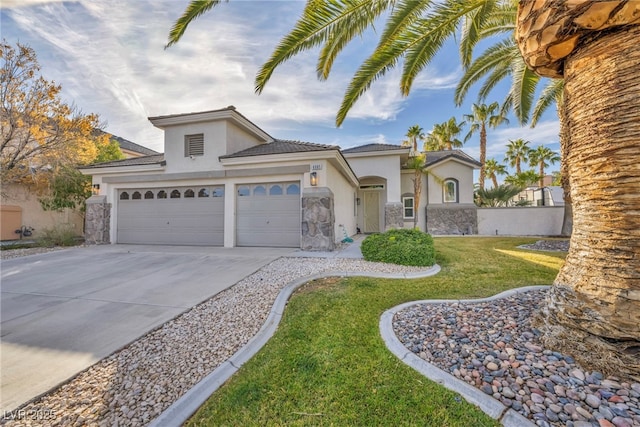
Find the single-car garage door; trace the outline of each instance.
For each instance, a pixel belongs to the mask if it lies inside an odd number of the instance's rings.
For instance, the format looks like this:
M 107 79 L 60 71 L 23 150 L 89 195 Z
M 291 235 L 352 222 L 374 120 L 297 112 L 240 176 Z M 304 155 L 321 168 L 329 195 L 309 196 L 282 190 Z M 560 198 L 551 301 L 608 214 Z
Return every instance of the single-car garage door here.
M 300 247 L 301 231 L 301 209 L 300 186 L 299 182 L 289 182 L 287 183 L 268 183 L 245 185 L 238 185 L 236 189 L 237 199 L 236 212 L 236 228 L 237 246 L 295 247 Z
M 224 243 L 224 187 L 217 186 L 191 187 L 119 190 L 118 194 L 117 243 L 146 244 L 193 245 L 222 246 Z

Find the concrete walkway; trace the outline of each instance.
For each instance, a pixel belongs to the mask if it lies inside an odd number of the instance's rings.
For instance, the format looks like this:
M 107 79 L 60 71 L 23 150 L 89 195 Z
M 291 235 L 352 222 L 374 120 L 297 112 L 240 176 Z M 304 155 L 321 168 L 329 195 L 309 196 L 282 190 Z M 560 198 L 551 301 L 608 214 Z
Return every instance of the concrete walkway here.
M 275 259 L 292 253 L 295 249 L 186 247 L 172 246 L 105 245 L 81 247 L 2 261 L 0 365 L 0 410 L 9 411 L 47 391 L 167 321 L 236 283 Z

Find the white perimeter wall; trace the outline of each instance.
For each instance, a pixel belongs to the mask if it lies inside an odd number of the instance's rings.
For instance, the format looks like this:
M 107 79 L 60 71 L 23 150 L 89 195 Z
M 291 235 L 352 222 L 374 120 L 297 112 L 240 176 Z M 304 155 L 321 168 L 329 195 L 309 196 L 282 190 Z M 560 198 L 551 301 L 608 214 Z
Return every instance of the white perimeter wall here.
M 564 207 L 514 207 L 510 208 L 477 208 L 478 226 L 478 235 L 500 235 L 537 236 L 560 235 L 563 221 Z

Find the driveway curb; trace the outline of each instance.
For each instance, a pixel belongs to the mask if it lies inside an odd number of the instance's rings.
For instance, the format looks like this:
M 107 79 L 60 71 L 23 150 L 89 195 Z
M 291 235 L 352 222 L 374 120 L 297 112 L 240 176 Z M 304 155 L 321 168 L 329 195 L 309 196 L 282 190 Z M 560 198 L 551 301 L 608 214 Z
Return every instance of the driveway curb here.
M 152 427 L 177 427 L 183 425 L 197 410 L 204 402 L 265 345 L 275 332 L 280 322 L 289 299 L 296 289 L 304 284 L 314 280 L 331 277 L 365 277 L 401 279 L 406 278 L 423 278 L 433 276 L 441 270 L 438 264 L 423 272 L 399 274 L 372 272 L 329 271 L 300 278 L 291 282 L 280 291 L 268 316 L 266 321 L 256 335 L 244 346 L 226 361 L 188 391 L 164 411 L 148 425 Z
M 393 329 L 393 319 L 396 313 L 411 306 L 422 304 L 462 303 L 477 303 L 488 302 L 508 297 L 516 294 L 534 290 L 548 289 L 548 286 L 531 286 L 509 290 L 487 298 L 477 299 L 447 300 L 423 300 L 410 302 L 398 305 L 384 312 L 379 321 L 380 332 L 387 348 L 403 362 L 431 380 L 459 394 L 467 401 L 475 405 L 492 418 L 499 421 L 506 427 L 537 427 L 534 423 L 516 411 L 507 407 L 497 400 L 476 388 L 417 356 L 406 348 L 397 337 Z

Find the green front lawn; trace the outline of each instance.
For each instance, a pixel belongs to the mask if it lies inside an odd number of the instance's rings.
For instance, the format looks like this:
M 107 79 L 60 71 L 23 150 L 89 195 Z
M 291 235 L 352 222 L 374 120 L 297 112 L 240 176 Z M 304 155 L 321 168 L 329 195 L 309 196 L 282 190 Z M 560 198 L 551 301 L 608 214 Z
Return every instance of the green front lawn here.
M 201 407 L 187 425 L 193 426 L 252 425 L 400 426 L 405 425 L 438 426 L 493 426 L 498 424 L 454 393 L 428 380 L 401 362 L 387 350 L 380 336 L 378 325 L 380 314 L 398 304 L 412 300 L 486 297 L 508 289 L 530 285 L 551 284 L 564 258 L 563 254 L 534 252 L 516 249 L 519 244 L 532 243 L 535 239 L 513 238 L 472 238 L 435 238 L 437 261 L 443 269 L 436 277 L 411 280 L 396 280 L 361 278 L 331 279 L 312 282 L 302 287 L 293 295 L 277 332 L 267 345 Z

